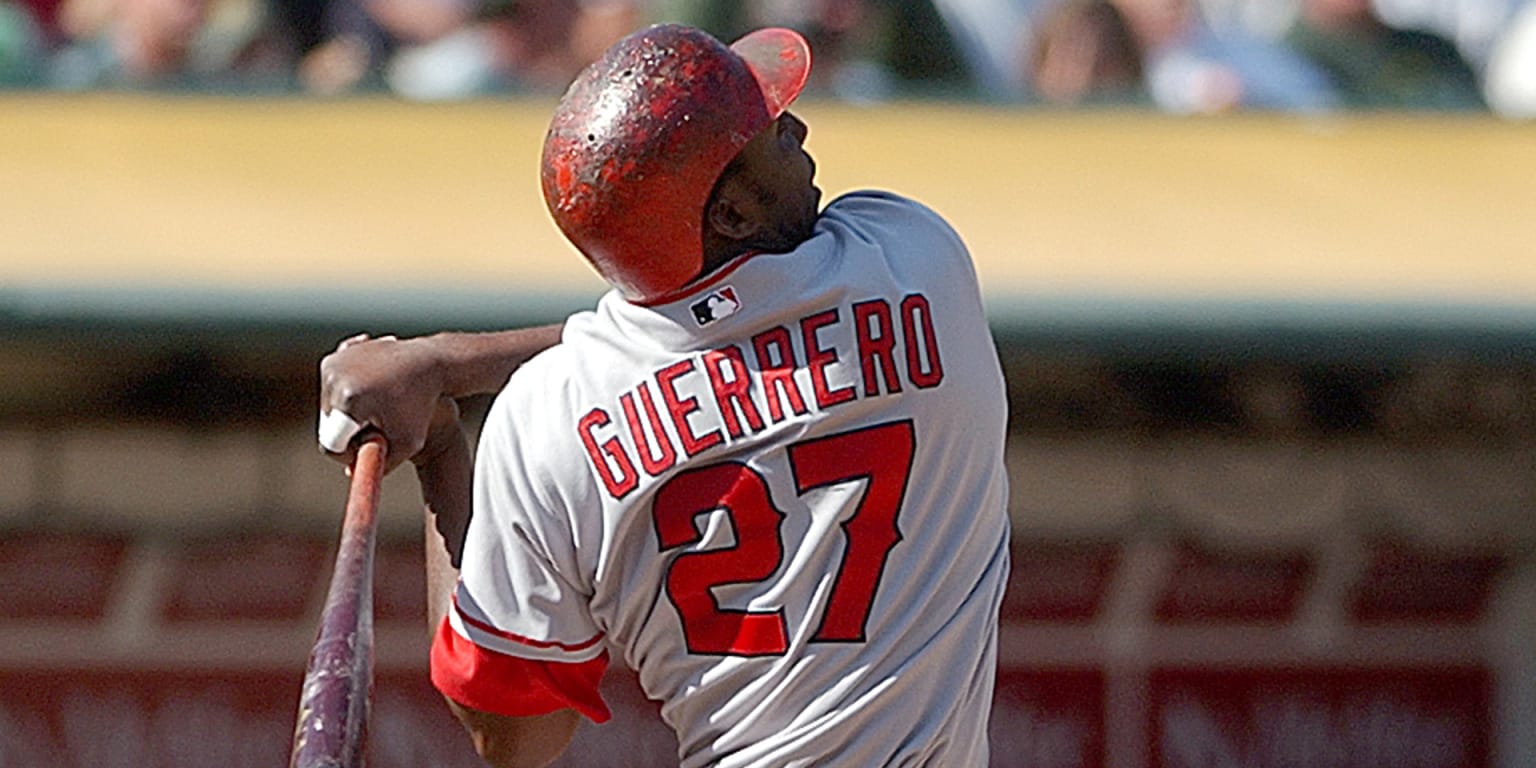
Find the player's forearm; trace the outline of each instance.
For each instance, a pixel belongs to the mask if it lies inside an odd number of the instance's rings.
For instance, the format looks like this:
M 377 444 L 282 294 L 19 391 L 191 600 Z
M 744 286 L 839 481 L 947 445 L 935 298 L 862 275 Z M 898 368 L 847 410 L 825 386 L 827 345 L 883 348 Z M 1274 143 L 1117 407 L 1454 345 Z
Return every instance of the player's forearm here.
M 450 607 L 459 574 L 458 567 L 472 510 L 473 464 L 469 446 L 451 398 L 439 401 L 424 448 L 413 458 L 425 505 L 425 550 L 428 638 L 431 643 Z M 575 710 L 566 709 L 535 717 L 510 717 L 479 712 L 448 700 L 448 706 L 471 734 L 476 750 L 494 768 L 538 768 L 550 764 L 570 742 L 580 718 Z
M 467 438 L 457 418 L 458 413 L 451 400 L 444 398 L 435 414 L 426 444 L 413 459 L 425 507 L 425 547 L 428 608 L 428 632 L 434 632 L 445 614 L 458 576 L 457 570 L 472 509 L 473 464 Z
M 518 367 L 538 353 L 559 342 L 563 323 L 536 327 L 485 333 L 441 333 L 425 338 L 435 346 L 440 359 L 439 373 L 444 395 L 457 398 L 498 392 Z
M 437 517 L 428 509 L 424 524 L 427 607 L 427 638 L 431 642 L 447 613 L 451 604 L 452 595 L 457 583 L 458 571 L 451 562 L 451 556 L 445 546 L 443 538 L 437 527 Z
M 580 716 L 574 709 L 563 709 L 543 715 L 526 717 L 511 717 L 481 712 L 466 707 L 448 699 L 449 708 L 469 732 L 477 752 L 492 768 L 542 768 L 555 760 L 569 744 L 580 721 Z

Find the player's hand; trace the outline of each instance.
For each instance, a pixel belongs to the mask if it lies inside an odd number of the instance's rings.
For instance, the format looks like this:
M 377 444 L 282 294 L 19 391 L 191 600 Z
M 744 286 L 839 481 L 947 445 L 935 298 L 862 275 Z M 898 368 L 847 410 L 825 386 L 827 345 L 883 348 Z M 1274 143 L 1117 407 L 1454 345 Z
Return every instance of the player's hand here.
M 336 421 L 349 418 L 363 430 L 381 433 L 389 444 L 387 472 L 414 457 L 427 442 L 443 393 L 440 359 L 425 339 L 399 339 L 393 336 L 372 338 L 364 334 L 344 340 L 320 362 L 320 409 L 322 433 Z M 344 446 L 321 447 L 331 457 L 349 466 L 355 456 L 356 442 L 355 437 Z

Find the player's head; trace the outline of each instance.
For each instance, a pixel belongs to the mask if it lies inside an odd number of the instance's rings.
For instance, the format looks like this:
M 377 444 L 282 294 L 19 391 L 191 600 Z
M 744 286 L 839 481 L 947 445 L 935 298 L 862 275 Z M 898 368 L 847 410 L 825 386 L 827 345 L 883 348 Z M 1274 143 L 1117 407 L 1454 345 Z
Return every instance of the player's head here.
M 809 73 L 809 48 L 802 37 L 789 29 L 758 29 L 728 47 L 700 30 L 676 25 L 656 25 L 627 36 L 577 76 L 557 108 L 545 140 L 541 168 L 544 197 L 557 225 L 608 282 L 632 300 L 653 301 L 693 280 L 705 266 L 706 247 L 734 238 L 743 230 L 714 231 L 718 224 L 730 225 L 733 212 L 750 218 L 792 219 L 803 215 L 798 193 L 784 193 L 809 166 L 801 169 L 769 167 L 791 155 L 786 145 L 792 137 L 797 152 L 805 126 L 784 111 L 802 90 Z M 768 235 L 767 229 L 801 229 L 796 226 L 763 226 L 743 243 L 765 249 L 788 234 Z M 737 205 L 733 211 L 706 212 L 721 197 Z M 756 193 L 764 204 L 754 209 L 747 201 Z
M 803 149 L 808 127 L 792 113 L 785 112 L 742 148 L 720 175 L 704 209 L 704 271 L 708 271 L 722 262 L 745 251 L 774 252 L 788 251 L 811 236 L 818 213 L 820 191 L 814 184 L 815 163 Z

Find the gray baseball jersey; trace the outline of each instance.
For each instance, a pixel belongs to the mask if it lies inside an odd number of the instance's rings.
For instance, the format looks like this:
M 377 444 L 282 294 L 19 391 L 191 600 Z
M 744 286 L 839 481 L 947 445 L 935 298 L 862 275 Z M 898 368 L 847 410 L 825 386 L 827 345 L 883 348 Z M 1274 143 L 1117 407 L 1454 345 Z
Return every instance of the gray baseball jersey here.
M 488 415 L 476 458 L 474 511 L 454 605 L 434 651 L 434 679 L 450 694 L 530 684 L 481 657 L 592 667 L 612 654 L 631 667 L 678 735 L 682 766 L 981 766 L 987 763 L 987 726 L 995 670 L 996 618 L 1008 570 L 1003 380 L 968 251 L 953 230 L 926 206 L 888 193 L 863 192 L 843 196 L 825 208 L 810 239 L 790 253 L 743 256 L 663 302 L 641 307 L 610 292 L 596 308 L 569 319 L 561 342 L 518 369 Z M 551 701 L 591 701 L 595 692 L 566 690 Z M 542 682 L 549 689 L 596 684 L 588 683 Z M 601 704 L 577 708 L 602 720 Z

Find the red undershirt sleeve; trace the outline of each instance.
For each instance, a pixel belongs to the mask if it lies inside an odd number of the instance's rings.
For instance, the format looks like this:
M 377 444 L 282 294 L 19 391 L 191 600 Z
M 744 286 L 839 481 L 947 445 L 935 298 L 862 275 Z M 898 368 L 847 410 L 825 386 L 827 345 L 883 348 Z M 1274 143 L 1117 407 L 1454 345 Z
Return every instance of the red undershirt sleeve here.
M 483 648 L 456 633 L 445 618 L 433 640 L 430 656 L 431 681 L 441 693 L 463 706 L 488 713 L 517 717 L 538 716 L 569 707 L 597 723 L 607 722 L 612 716 L 597 687 L 609 662 L 607 652 L 585 662 L 559 662 L 524 659 Z

